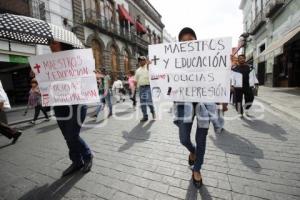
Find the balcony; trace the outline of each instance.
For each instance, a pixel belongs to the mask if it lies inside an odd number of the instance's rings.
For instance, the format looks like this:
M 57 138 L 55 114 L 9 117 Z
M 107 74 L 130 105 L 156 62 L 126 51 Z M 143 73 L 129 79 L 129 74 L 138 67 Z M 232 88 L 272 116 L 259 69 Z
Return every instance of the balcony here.
M 118 23 L 114 23 L 113 21 L 109 20 L 104 16 L 98 15 L 96 11 L 91 9 L 87 9 L 86 11 L 85 9 L 85 18 L 83 22 L 83 24 L 92 29 L 97 29 L 101 32 L 108 35 L 115 37 L 126 42 L 128 42 L 132 44 L 133 45 L 137 45 L 142 48 L 147 49 L 149 44 L 149 42 L 145 40 L 141 37 L 136 34 L 136 30 L 134 26 L 123 26 Z
M 271 18 L 285 3 L 285 0 L 268 0 L 266 4 L 265 15 L 267 18 Z
M 261 10 L 256 16 L 254 20 L 250 26 L 249 32 L 252 36 L 253 35 L 265 24 L 266 20 L 265 16 Z

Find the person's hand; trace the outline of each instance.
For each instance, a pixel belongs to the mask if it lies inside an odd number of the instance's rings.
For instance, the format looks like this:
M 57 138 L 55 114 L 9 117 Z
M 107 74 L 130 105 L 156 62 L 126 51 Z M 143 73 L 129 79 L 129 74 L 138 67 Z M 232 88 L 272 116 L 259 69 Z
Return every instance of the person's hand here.
M 4 107 L 4 102 L 0 102 L 0 111 L 2 111 Z

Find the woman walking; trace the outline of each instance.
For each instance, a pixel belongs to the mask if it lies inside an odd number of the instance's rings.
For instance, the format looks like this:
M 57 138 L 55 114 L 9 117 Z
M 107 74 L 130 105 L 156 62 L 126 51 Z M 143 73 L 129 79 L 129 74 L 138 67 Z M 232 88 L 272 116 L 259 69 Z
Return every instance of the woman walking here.
M 204 157 L 206 148 L 206 139 L 210 122 L 215 115 L 216 111 L 216 103 L 186 102 L 174 102 L 174 110 L 175 118 L 174 123 L 178 126 L 179 130 L 179 136 L 181 144 L 185 146 L 190 153 L 188 157 L 188 165 L 193 166 L 192 173 L 192 179 L 195 187 L 200 188 L 203 183 L 202 176 L 200 171 L 204 161 Z M 179 41 L 184 41 L 197 40 L 196 35 L 194 31 L 190 28 L 185 28 L 180 31 L 179 36 Z M 197 119 L 197 126 L 195 140 L 196 138 L 196 146 L 191 141 L 191 132 L 195 115 Z
M 46 120 L 49 121 L 50 119 L 47 113 L 43 107 L 42 108 L 41 98 L 41 94 L 39 89 L 37 80 L 36 79 L 32 79 L 31 82 L 31 89 L 29 93 L 28 104 L 29 107 L 34 107 L 35 111 L 34 113 L 34 117 L 32 121 L 30 122 L 33 124 L 35 124 L 38 117 L 40 113 L 41 110 L 45 116 Z

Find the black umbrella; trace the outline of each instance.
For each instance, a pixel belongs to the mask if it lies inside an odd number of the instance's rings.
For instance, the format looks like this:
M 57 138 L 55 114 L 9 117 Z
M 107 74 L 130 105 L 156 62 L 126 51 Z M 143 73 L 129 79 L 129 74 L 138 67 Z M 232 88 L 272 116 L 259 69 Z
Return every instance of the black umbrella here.
M 43 44 L 45 45 L 49 44 L 49 41 L 53 40 L 69 44 L 77 48 L 83 48 L 81 41 L 77 38 L 75 34 L 58 26 L 48 23 L 44 21 L 33 18 L 18 15 L 8 14 L 0 14 L 0 38 L 18 41 L 25 43 L 39 44 Z

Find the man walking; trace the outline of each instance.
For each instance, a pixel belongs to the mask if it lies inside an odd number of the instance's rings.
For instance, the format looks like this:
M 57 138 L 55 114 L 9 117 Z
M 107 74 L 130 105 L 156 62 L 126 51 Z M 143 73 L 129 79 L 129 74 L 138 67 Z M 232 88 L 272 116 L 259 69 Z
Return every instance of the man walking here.
M 245 106 L 246 112 L 245 110 L 246 115 L 248 115 L 248 111 L 252 105 L 254 99 L 253 88 L 258 86 L 258 81 L 256 77 L 254 68 L 246 63 L 246 59 L 245 55 L 239 55 L 238 58 L 238 65 L 234 68 L 232 70 L 232 79 L 231 83 L 233 88 L 234 88 L 235 98 L 235 106 L 238 113 L 243 117 L 243 104 L 242 106 L 243 97 L 244 95 L 245 101 Z
M 148 64 L 145 56 L 140 56 L 138 59 L 139 67 L 136 71 L 134 80 L 135 79 L 138 89 L 139 87 L 139 92 L 141 108 L 143 114 L 143 118 L 139 121 L 142 122 L 144 122 L 148 120 L 147 107 L 148 105 L 150 109 L 150 111 L 152 114 L 153 119 L 155 120 L 156 117 L 154 107 L 152 101 L 151 91 L 150 86 L 149 75 Z
M 17 131 L 17 130 L 10 127 L 6 124 L 6 117 L 4 120 L 5 122 L 0 121 L 0 133 L 7 137 L 9 139 L 13 139 L 12 142 L 12 144 L 16 143 L 16 142 L 21 135 L 22 133 L 21 131 Z M 5 108 L 10 108 L 9 102 L 6 94 L 2 86 L 1 81 L 0 80 L 0 115 L 1 113 L 6 114 L 4 113 L 3 113 Z

